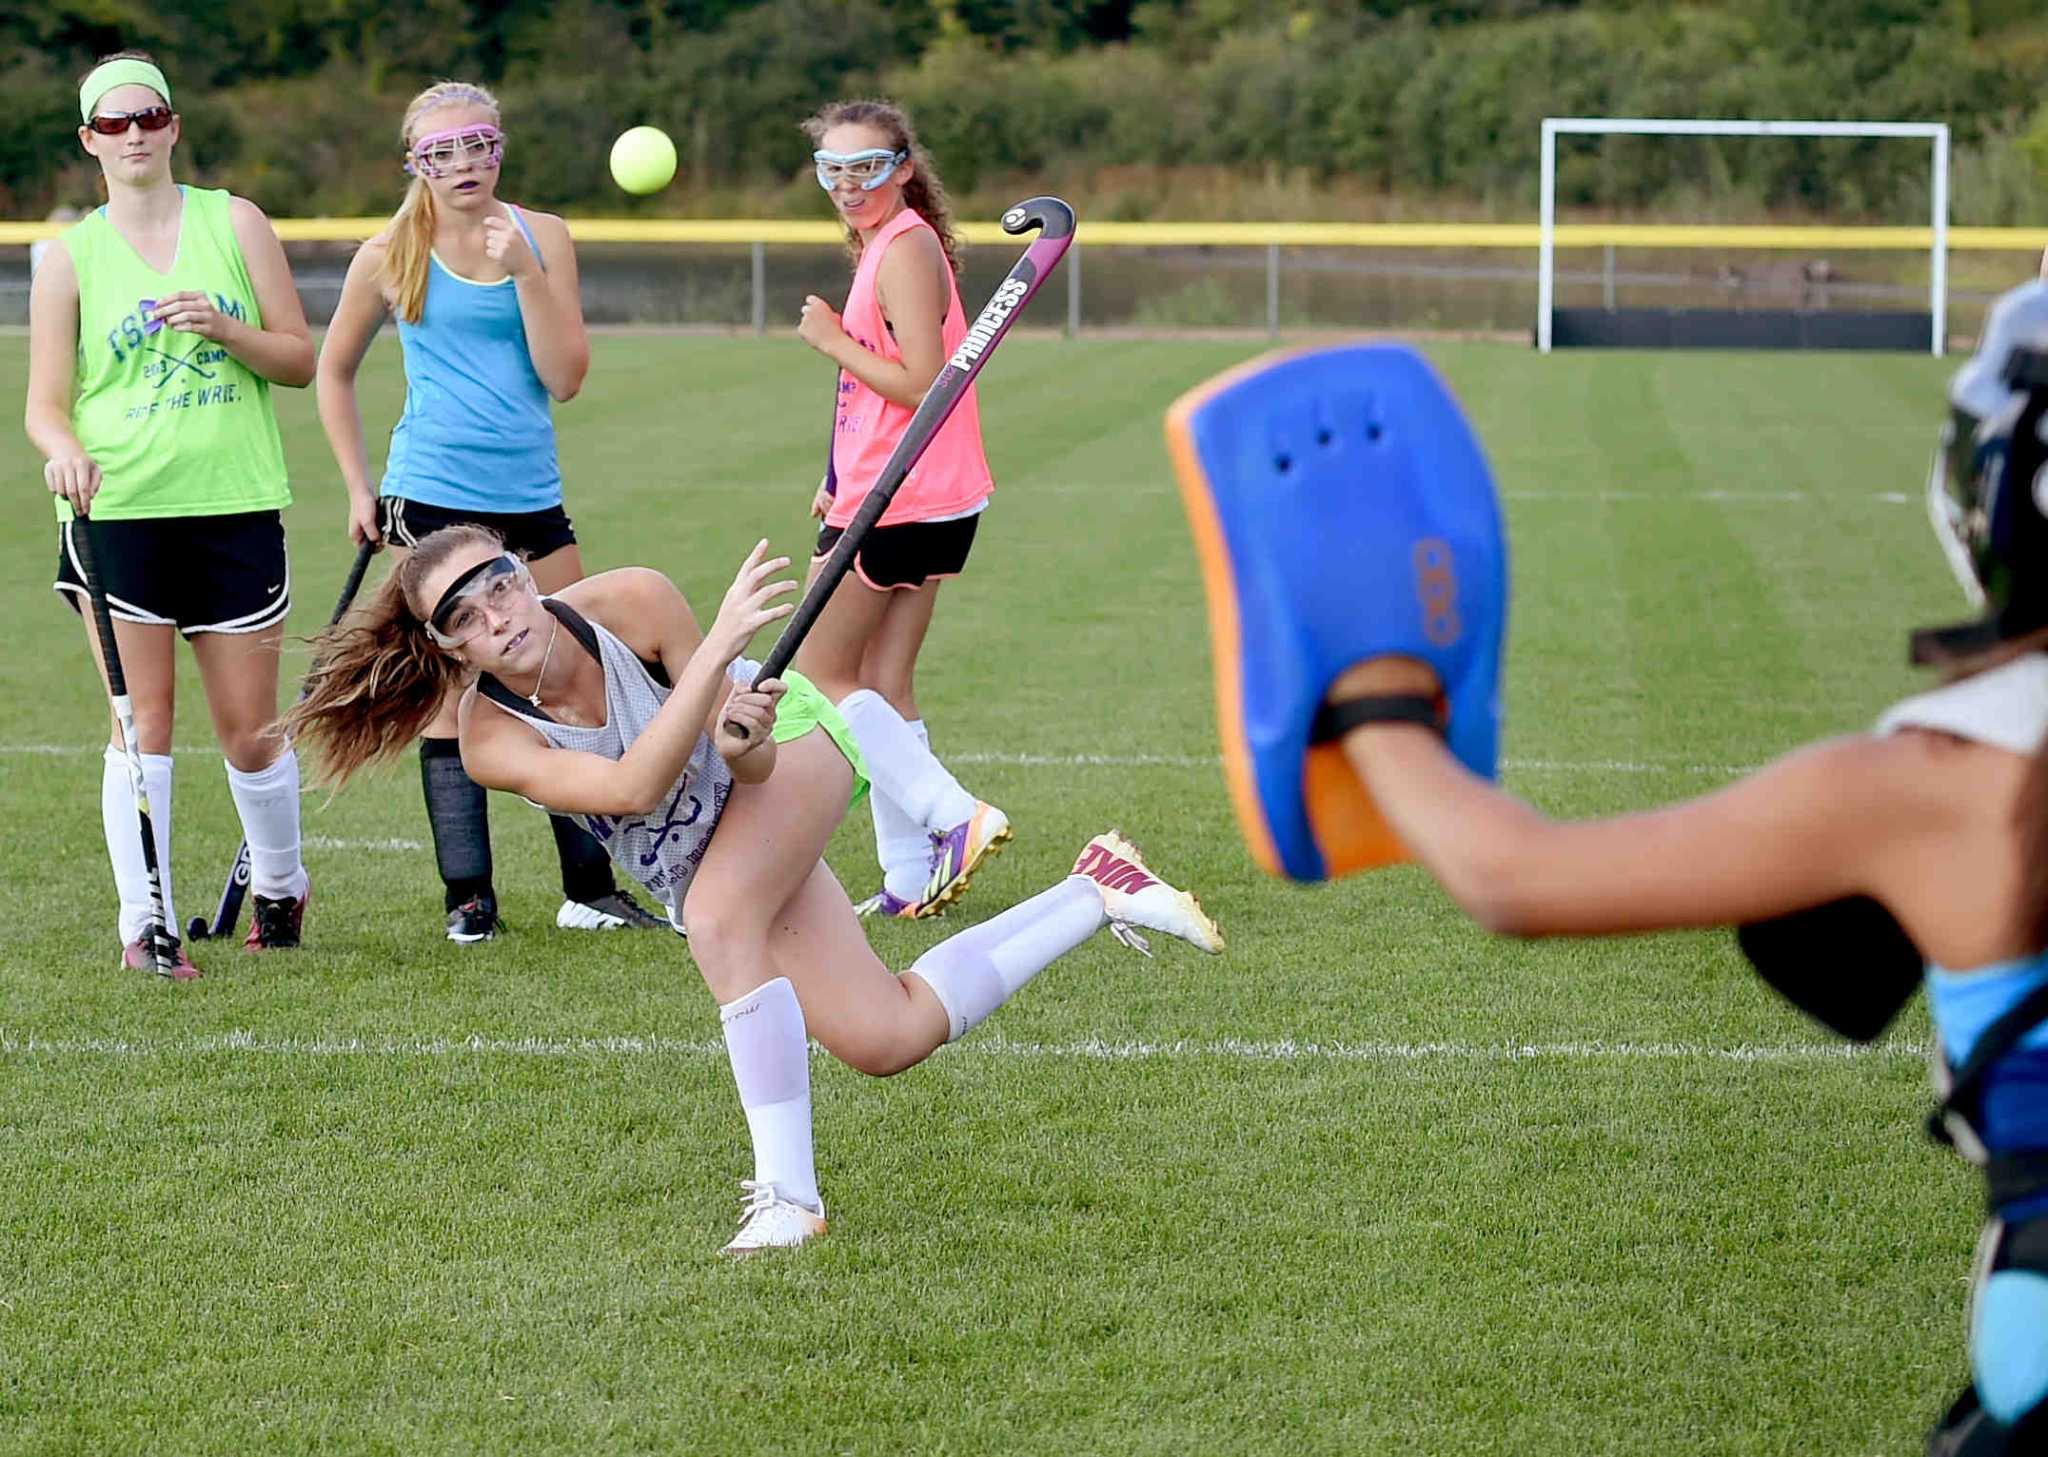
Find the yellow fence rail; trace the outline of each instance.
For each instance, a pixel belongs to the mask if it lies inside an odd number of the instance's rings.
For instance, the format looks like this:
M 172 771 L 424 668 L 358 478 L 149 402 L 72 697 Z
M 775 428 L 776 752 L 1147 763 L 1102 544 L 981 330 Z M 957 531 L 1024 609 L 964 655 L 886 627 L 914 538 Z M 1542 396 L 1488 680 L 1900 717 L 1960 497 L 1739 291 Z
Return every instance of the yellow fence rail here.
M 1345 247 L 1367 248 L 1536 249 L 1540 237 L 1537 224 L 1088 222 L 1084 217 L 1077 239 L 1090 245 L 1118 246 Z M 1791 251 L 1924 250 L 1933 246 L 1929 227 L 1837 226 L 1575 224 L 1556 228 L 1556 245 L 1562 248 L 1706 249 Z M 576 240 L 595 243 L 764 244 L 832 244 L 844 237 L 839 225 L 827 220 L 811 221 L 572 218 L 569 225 Z M 387 224 L 388 217 L 279 219 L 273 221 L 279 236 L 287 242 L 352 242 L 368 238 Z M 1950 251 L 2039 252 L 2048 248 L 2048 228 L 1950 227 L 1948 237 Z M 57 235 L 65 225 L 40 221 L 0 221 L 0 245 L 22 246 Z M 995 223 L 965 222 L 960 229 L 969 243 L 1000 243 L 1007 238 Z

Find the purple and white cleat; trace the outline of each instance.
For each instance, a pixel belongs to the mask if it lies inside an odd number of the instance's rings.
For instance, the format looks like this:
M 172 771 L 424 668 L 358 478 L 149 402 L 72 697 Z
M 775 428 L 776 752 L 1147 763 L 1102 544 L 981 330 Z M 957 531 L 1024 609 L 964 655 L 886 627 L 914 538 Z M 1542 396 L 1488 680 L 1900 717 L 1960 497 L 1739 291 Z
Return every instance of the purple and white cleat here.
M 1000 808 L 978 801 L 971 817 L 949 831 L 932 835 L 931 871 L 922 899 L 911 913 L 916 919 L 939 915 L 968 889 L 971 879 L 982 863 L 1012 838 L 1010 822 Z
M 895 896 L 885 886 L 872 896 L 856 904 L 854 908 L 856 915 L 861 918 L 917 918 L 919 902 L 905 900 Z

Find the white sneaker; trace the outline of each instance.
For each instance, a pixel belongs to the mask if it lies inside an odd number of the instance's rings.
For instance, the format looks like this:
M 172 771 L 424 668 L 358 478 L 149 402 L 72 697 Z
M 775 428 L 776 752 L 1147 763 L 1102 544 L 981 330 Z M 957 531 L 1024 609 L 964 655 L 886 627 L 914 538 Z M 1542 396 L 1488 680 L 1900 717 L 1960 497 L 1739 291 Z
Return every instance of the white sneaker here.
M 741 1227 L 735 1237 L 723 1248 L 722 1253 L 744 1257 L 768 1249 L 797 1247 L 826 1234 L 827 1225 L 822 1206 L 815 1210 L 784 1197 L 774 1183 L 742 1179 L 741 1186 L 746 1193 Z
M 588 903 L 565 899 L 558 911 L 556 922 L 558 928 L 568 930 L 656 929 L 665 927 L 670 923 L 641 907 L 625 890 L 615 890 Z
M 1212 955 L 1224 950 L 1224 936 L 1193 895 L 1163 882 L 1146 867 L 1138 849 L 1113 830 L 1092 837 L 1077 860 L 1072 873 L 1090 879 L 1101 892 L 1113 935 L 1126 944 L 1150 956 L 1149 944 L 1135 928 L 1142 927 L 1179 938 Z

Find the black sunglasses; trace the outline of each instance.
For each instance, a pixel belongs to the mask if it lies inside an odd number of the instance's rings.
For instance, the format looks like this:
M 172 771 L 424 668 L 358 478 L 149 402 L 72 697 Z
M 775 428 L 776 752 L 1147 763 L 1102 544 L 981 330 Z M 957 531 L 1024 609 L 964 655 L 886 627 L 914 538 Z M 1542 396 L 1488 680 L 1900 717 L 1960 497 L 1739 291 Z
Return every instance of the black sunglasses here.
M 126 133 L 131 123 L 138 125 L 146 132 L 158 131 L 168 126 L 175 115 L 168 106 L 155 106 L 131 113 L 105 113 L 92 117 L 87 124 L 94 132 L 108 136 L 118 136 Z

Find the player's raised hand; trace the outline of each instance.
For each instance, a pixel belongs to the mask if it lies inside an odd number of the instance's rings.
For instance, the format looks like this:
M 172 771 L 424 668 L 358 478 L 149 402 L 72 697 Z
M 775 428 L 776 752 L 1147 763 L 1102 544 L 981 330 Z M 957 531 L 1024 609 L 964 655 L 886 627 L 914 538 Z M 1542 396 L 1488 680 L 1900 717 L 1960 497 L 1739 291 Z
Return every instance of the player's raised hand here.
M 538 273 L 539 264 L 521 229 L 508 215 L 486 217 L 483 222 L 486 255 L 503 266 L 514 279 Z
M 769 542 L 764 538 L 750 551 L 723 600 L 704 642 L 722 664 L 729 663 L 741 653 L 761 627 L 792 614 L 796 604 L 776 601 L 797 591 L 800 585 L 791 578 L 775 579 L 775 574 L 789 566 L 791 560 L 785 556 L 766 558 Z

